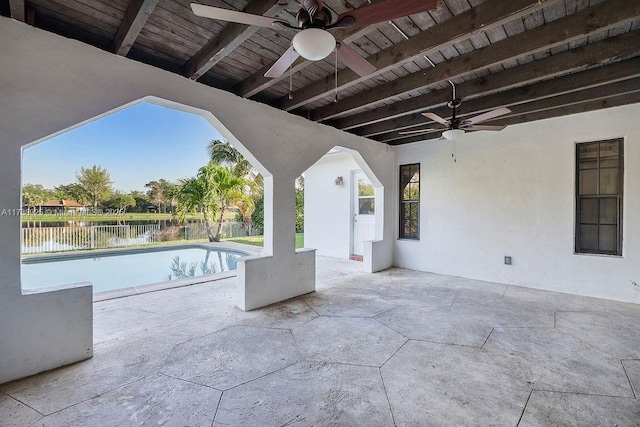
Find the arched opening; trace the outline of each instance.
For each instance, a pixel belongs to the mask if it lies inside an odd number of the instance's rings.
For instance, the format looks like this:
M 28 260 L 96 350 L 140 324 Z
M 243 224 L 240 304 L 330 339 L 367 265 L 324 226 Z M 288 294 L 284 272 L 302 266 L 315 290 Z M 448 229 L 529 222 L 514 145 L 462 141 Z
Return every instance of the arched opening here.
M 263 249 L 235 244 L 233 240 L 263 233 L 250 222 L 256 199 L 263 194 L 262 177 L 269 174 L 244 147 L 208 112 L 153 97 L 148 97 L 111 111 L 23 147 L 22 182 L 23 217 L 21 239 L 22 262 L 21 279 L 23 291 L 27 293 L 71 283 L 92 282 L 96 293 L 126 288 L 117 295 L 167 287 L 161 282 L 174 281 L 177 286 L 211 280 L 213 276 L 235 270 L 240 257 L 258 253 Z
M 305 172 L 305 246 L 317 249 L 317 255 L 362 261 L 365 255 L 367 242 L 381 240 L 383 235 L 383 207 L 384 187 L 363 158 L 356 150 L 339 147 L 334 147 Z

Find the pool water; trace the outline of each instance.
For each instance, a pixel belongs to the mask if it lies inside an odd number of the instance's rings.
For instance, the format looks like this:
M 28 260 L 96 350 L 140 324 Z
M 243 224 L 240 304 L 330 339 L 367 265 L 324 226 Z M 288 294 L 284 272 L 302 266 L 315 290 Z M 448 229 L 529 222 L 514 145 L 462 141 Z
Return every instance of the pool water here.
M 237 259 L 248 254 L 243 252 L 202 247 L 182 247 L 178 248 L 148 250 L 143 252 L 137 251 L 112 251 L 108 252 L 80 254 L 72 256 L 50 256 L 42 258 L 31 258 L 23 260 L 21 271 L 22 288 L 29 290 L 82 282 L 92 282 L 94 293 L 168 281 L 193 278 L 237 269 Z

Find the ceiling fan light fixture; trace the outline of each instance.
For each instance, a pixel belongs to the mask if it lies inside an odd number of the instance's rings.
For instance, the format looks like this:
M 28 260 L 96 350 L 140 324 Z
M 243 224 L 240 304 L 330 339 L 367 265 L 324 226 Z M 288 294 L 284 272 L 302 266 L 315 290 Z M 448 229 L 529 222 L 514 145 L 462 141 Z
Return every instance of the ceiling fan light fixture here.
M 297 53 L 304 58 L 308 60 L 315 61 L 320 60 L 325 58 L 335 50 L 336 42 L 335 37 L 327 31 L 316 28 L 308 28 L 296 34 L 292 41 L 293 46 Z
M 450 140 L 458 139 L 459 138 L 465 134 L 465 131 L 461 129 L 451 129 L 443 132 L 442 135 L 445 139 Z

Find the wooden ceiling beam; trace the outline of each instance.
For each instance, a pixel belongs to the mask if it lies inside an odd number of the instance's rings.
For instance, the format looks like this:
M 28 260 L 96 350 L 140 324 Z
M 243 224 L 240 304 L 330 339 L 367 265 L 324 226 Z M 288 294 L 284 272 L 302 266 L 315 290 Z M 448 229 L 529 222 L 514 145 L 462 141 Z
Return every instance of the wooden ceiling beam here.
M 634 31 L 580 47 L 519 66 L 502 72 L 492 74 L 456 85 L 457 93 L 467 99 L 483 96 L 585 69 L 586 67 L 606 63 L 616 59 L 628 57 L 640 53 L 640 46 L 633 41 L 640 37 L 640 32 Z M 327 124 L 342 130 L 349 130 L 368 126 L 445 105 L 451 96 L 451 90 L 447 88 L 365 112 L 327 122 Z M 375 128 L 353 132 L 358 134 L 369 135 L 375 134 Z
M 271 68 L 273 64 L 268 64 L 251 76 L 240 82 L 236 85 L 232 91 L 240 96 L 247 98 L 252 97 L 284 79 L 289 77 L 289 71 L 278 78 L 268 78 L 263 75 Z M 336 39 L 340 39 L 347 43 L 349 43 L 360 38 L 386 24 L 385 22 L 379 24 L 353 30 L 349 29 L 338 30 L 333 33 Z M 291 72 L 296 73 L 311 65 L 315 61 L 310 61 L 300 57 L 291 68 Z
M 521 113 L 515 114 L 500 121 L 493 121 L 492 124 L 509 126 L 524 123 L 550 118 L 581 113 L 619 106 L 627 105 L 640 102 L 640 87 L 636 84 L 636 90 L 626 90 L 622 93 L 610 93 L 609 95 L 587 99 L 583 101 L 577 100 L 574 102 L 569 102 L 547 108 L 534 109 Z
M 500 107 L 511 107 L 521 104 L 596 87 L 634 78 L 640 77 L 640 56 L 631 59 L 563 76 L 481 97 L 465 100 L 459 110 L 459 117 L 474 115 Z M 424 125 L 428 123 L 427 119 L 419 113 L 413 114 L 382 122 L 359 129 L 354 134 L 382 141 L 390 133 L 397 135 L 398 131 L 405 130 Z M 438 109 L 423 110 L 433 112 L 443 117 L 451 116 L 451 110 L 446 107 L 442 107 Z
M 557 101 L 558 105 L 551 105 L 550 108 L 541 108 L 537 110 L 533 110 L 518 114 L 515 114 L 503 119 L 492 121 L 486 123 L 493 125 L 514 125 L 569 115 L 599 110 L 614 107 L 627 105 L 636 103 L 640 103 L 640 86 L 637 90 L 622 94 L 616 94 L 612 93 L 604 97 L 600 97 L 595 99 L 589 99 L 582 102 L 577 101 L 571 102 L 561 97 Z M 412 136 L 388 142 L 389 145 L 399 145 L 416 142 L 419 142 L 440 137 L 437 132 L 435 134 Z
M 406 94 L 479 70 L 483 70 L 507 61 L 546 50 L 569 42 L 578 40 L 596 32 L 624 23 L 629 23 L 640 15 L 640 3 L 636 0 L 611 0 L 588 8 L 569 16 L 518 34 L 467 54 L 459 56 L 434 68 L 420 71 L 362 92 L 333 104 L 316 109 L 311 112 L 310 118 L 315 121 L 323 121 L 340 116 L 393 99 Z
M 640 77 L 626 79 L 611 83 L 607 83 L 588 87 L 590 78 L 575 77 L 583 81 L 588 85 L 583 89 L 576 87 L 572 90 L 563 92 L 561 87 L 557 95 L 539 98 L 533 96 L 529 102 L 521 102 L 514 104 L 508 104 L 509 94 L 493 97 L 476 99 L 467 105 L 463 102 L 463 107 L 469 107 L 460 117 L 468 118 L 492 109 L 506 106 L 511 109 L 512 113 L 502 119 L 495 119 L 501 123 L 511 117 L 547 110 L 569 105 L 604 99 L 610 96 L 619 96 L 640 91 Z M 398 129 L 372 138 L 377 141 L 389 143 L 391 141 L 405 138 L 406 136 L 400 135 Z M 450 117 L 450 110 L 443 109 L 435 113 L 445 117 Z M 423 117 L 421 125 L 429 125 L 430 121 Z M 540 91 L 546 91 L 550 87 L 544 87 Z M 442 126 L 434 126 L 431 122 L 433 128 L 442 128 Z M 532 94 L 538 89 L 532 87 Z M 417 130 L 419 127 L 411 127 Z
M 145 24 L 159 0 L 133 0 L 128 7 L 123 19 L 122 23 L 118 29 L 111 46 L 111 51 L 122 56 L 126 56 L 135 42 Z
M 181 69 L 181 73 L 186 77 L 196 80 L 221 61 L 235 49 L 260 29 L 260 27 L 247 25 L 236 23 L 227 23 L 219 32 L 219 33 L 202 47 L 193 57 L 189 59 Z M 258 15 L 274 16 L 285 8 L 286 4 L 284 1 L 280 4 L 278 0 L 257 0 L 249 3 L 242 12 Z
M 377 70 L 363 78 L 348 68 L 340 71 L 338 79 L 338 90 L 347 88 L 390 71 L 401 66 L 405 62 L 424 56 L 440 47 L 463 41 L 475 32 L 491 30 L 510 21 L 530 14 L 539 9 L 563 0 L 548 0 L 540 6 L 530 0 L 515 0 L 506 2 L 502 0 L 490 0 L 451 18 L 440 24 L 431 27 L 406 40 L 393 45 L 366 58 Z M 293 100 L 283 96 L 276 102 L 275 106 L 286 111 L 294 109 L 322 98 L 335 91 L 335 78 L 332 74 L 293 93 Z
M 12 18 L 21 22 L 25 22 L 26 15 L 25 2 L 24 0 L 9 0 L 10 13 Z

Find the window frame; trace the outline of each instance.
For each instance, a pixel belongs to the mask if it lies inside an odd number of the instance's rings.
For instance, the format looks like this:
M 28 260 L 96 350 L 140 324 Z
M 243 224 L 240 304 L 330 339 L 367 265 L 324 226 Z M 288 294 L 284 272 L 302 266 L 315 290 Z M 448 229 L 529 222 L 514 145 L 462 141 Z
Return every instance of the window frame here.
M 357 182 L 357 196 L 356 196 L 358 203 L 356 207 L 357 215 L 364 215 L 375 216 L 376 202 L 375 188 L 365 175 L 365 179 L 370 182 L 370 185 L 373 190 L 373 194 L 369 195 L 361 196 L 360 193 L 360 183 L 361 179 L 356 178 Z M 360 205 L 362 199 L 371 199 L 372 203 L 371 205 L 373 212 L 365 214 L 361 213 L 361 203 Z
M 420 185 L 421 163 L 413 163 L 407 164 L 399 165 L 399 212 L 398 216 L 399 222 L 399 229 L 398 239 L 402 240 L 419 241 L 420 239 L 420 206 L 421 196 Z M 418 181 L 417 179 L 418 191 L 418 195 L 417 199 L 404 199 L 404 190 L 402 180 L 403 172 L 403 168 L 413 168 L 417 166 Z M 416 235 L 406 235 L 404 230 L 405 218 L 405 213 L 406 211 L 405 206 L 411 204 L 417 206 L 417 215 L 415 227 L 416 229 Z
M 616 138 L 579 142 L 575 143 L 575 158 L 574 162 L 575 170 L 575 213 L 574 236 L 574 253 L 580 255 L 594 255 L 622 257 L 623 253 L 623 226 L 624 184 L 624 138 Z M 600 201 L 615 198 L 617 203 L 616 229 L 616 251 L 610 251 L 606 250 L 583 248 L 581 246 L 581 226 L 588 223 L 582 222 L 582 200 L 598 200 L 597 221 L 594 225 L 598 227 L 598 234 L 600 231 L 601 222 L 600 209 Z M 600 194 L 600 170 L 612 168 L 610 167 L 601 167 L 600 163 L 601 159 L 601 143 L 618 142 L 618 192 L 610 194 Z M 580 188 L 581 183 L 580 176 L 580 147 L 590 144 L 597 144 L 598 148 L 596 160 L 596 170 L 598 171 L 596 179 L 597 194 L 580 195 Z

